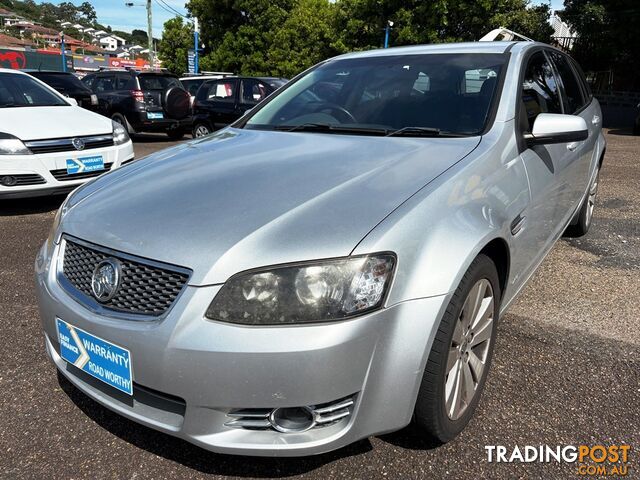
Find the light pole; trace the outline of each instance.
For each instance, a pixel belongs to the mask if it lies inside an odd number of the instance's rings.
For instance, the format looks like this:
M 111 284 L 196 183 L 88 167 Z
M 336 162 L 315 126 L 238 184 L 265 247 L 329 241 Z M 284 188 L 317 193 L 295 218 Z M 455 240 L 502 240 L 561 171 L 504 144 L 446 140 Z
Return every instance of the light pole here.
M 392 21 L 388 20 L 385 27 L 385 31 L 384 46 L 385 49 L 388 48 L 390 30 L 394 23 Z
M 65 43 L 64 42 L 64 34 L 61 30 L 60 34 L 60 38 L 61 40 L 60 44 L 61 48 L 62 66 L 62 71 L 65 72 L 67 71 L 66 68 Z
M 198 75 L 199 69 L 199 26 L 198 19 L 194 17 L 194 73 Z
M 147 12 L 147 24 L 148 42 L 149 56 L 150 68 L 153 69 L 155 65 L 155 58 L 153 42 L 152 14 L 152 0 L 147 0 L 146 4 Z
M 152 69 L 155 65 L 155 57 L 153 41 L 152 15 L 152 0 L 146 0 L 147 18 L 147 28 L 148 42 L 149 58 L 150 68 Z M 125 2 L 125 6 L 129 7 L 138 6 L 144 6 L 141 4 L 136 4 L 132 2 Z

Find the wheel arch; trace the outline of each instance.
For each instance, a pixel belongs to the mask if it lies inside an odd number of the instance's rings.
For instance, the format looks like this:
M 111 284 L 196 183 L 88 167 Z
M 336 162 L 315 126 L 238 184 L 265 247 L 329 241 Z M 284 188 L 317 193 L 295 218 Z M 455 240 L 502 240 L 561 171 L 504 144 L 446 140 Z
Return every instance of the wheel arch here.
M 504 294 L 508 284 L 509 275 L 511 264 L 511 256 L 509 247 L 506 241 L 502 237 L 497 237 L 490 241 L 480 250 L 479 254 L 483 254 L 490 258 L 496 267 L 498 275 L 501 299 L 504 298 Z

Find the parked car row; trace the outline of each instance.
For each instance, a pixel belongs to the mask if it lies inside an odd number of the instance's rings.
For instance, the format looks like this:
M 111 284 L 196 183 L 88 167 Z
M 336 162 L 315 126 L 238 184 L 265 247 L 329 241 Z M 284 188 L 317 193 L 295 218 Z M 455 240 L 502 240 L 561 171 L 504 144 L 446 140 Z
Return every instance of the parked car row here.
M 129 134 L 152 132 L 164 132 L 172 139 L 179 139 L 189 130 L 195 138 L 204 136 L 233 122 L 274 91 L 286 83 L 287 79 L 272 77 L 238 77 L 225 74 L 195 76 L 180 78 L 173 74 L 163 71 L 142 72 L 127 69 L 123 70 L 106 70 L 87 75 L 81 80 L 71 73 L 47 71 L 27 71 L 33 76 L 43 81 L 64 95 L 76 99 L 79 105 L 107 116 L 127 129 Z
M 233 122 L 283 84 L 286 80 L 275 78 L 251 78 L 245 77 L 203 78 L 193 100 L 177 76 L 167 72 L 139 72 L 132 70 L 103 71 L 88 75 L 81 80 L 71 73 L 47 71 L 20 71 L 0 69 L 0 198 L 34 196 L 67 192 L 88 180 L 133 160 L 134 155 L 130 134 L 145 132 L 165 132 L 171 139 L 178 139 L 191 129 L 195 137 L 200 137 Z
M 132 143 L 126 129 L 119 124 L 87 109 L 79 107 L 80 102 L 87 107 L 95 106 L 93 94 L 85 91 L 74 82 L 67 82 L 67 77 L 49 76 L 47 80 L 58 83 L 60 89 L 66 89 L 70 96 L 66 97 L 34 76 L 10 69 L 0 69 L 0 198 L 44 195 L 72 190 L 80 184 L 107 171 L 115 169 L 133 160 L 134 155 Z

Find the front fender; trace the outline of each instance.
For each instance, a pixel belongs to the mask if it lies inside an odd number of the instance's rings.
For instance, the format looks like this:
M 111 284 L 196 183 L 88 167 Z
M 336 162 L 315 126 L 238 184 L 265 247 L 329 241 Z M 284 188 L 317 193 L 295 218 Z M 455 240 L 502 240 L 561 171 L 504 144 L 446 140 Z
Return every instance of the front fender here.
M 356 248 L 353 253 L 358 254 L 380 251 L 395 251 L 398 259 L 396 274 L 387 301 L 387 306 L 408 300 L 448 294 L 454 291 L 471 262 L 488 243 L 495 239 L 505 240 L 511 252 L 514 246 L 510 227 L 513 220 L 526 209 L 530 199 L 529 188 L 524 166 L 518 154 L 514 136 L 508 134 L 513 128 L 512 122 L 498 123 L 471 155 L 448 170 L 404 203 L 375 228 Z

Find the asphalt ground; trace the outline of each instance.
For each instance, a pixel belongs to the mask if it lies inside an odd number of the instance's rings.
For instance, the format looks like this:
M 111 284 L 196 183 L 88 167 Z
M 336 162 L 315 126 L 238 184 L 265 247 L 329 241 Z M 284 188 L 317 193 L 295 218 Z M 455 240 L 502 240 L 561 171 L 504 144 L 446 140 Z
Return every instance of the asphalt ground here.
M 602 172 L 598 202 L 591 232 L 581 239 L 560 241 L 501 322 L 492 369 L 476 417 L 459 437 L 445 446 L 430 445 L 412 428 L 388 435 L 370 438 L 335 452 L 308 458 L 268 459 L 218 455 L 126 420 L 95 403 L 59 376 L 46 356 L 38 317 L 32 276 L 34 256 L 46 237 L 61 197 L 0 202 L 0 478 L 129 479 L 255 477 L 354 478 L 578 478 L 576 464 L 540 463 L 488 463 L 485 445 L 523 446 L 530 445 L 631 444 L 627 478 L 640 477 L 640 347 L 639 324 L 640 300 L 640 137 L 632 137 L 622 131 L 609 131 L 607 154 Z M 160 135 L 136 140 L 137 158 L 173 144 Z

